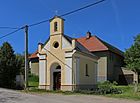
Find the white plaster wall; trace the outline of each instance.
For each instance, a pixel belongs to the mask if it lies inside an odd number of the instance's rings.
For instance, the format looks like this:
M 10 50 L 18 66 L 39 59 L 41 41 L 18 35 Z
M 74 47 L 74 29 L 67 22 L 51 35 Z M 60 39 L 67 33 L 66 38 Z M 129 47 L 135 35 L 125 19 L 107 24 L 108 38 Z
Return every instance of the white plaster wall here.
M 70 53 L 65 53 L 65 58 L 70 57 L 72 57 L 73 53 L 74 52 L 68 52 Z
M 63 50 L 65 48 L 72 48 L 72 46 L 63 36 L 62 39 L 62 46 Z
M 47 54 L 47 50 L 50 50 L 50 40 L 49 40 L 46 45 L 42 48 L 42 52 L 46 52 Z
M 65 85 L 72 85 L 72 58 L 67 58 L 65 59 L 66 61 L 67 66 L 66 64 L 65 66 Z
M 47 61 L 45 60 L 39 60 L 39 85 L 46 85 L 47 80 L 46 79 L 47 75 L 46 77 L 47 73 L 47 66 L 46 68 Z M 46 55 L 43 55 L 39 56 L 39 59 L 43 59 L 46 58 Z

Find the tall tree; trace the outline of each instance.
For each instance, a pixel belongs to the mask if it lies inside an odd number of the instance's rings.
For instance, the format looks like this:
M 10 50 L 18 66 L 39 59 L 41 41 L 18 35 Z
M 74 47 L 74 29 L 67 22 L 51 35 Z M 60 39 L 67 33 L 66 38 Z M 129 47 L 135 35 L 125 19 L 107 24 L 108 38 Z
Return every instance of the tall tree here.
M 19 73 L 23 75 L 24 75 L 25 71 L 25 58 L 23 54 L 16 54 L 16 58 L 17 64 L 16 62 L 18 69 L 19 67 Z
M 137 78 L 136 84 L 137 82 L 138 84 L 138 75 L 139 77 L 138 73 L 140 72 L 140 34 L 138 34 L 134 39 L 134 43 L 130 48 L 126 50 L 125 55 L 125 60 L 124 60 L 126 64 L 126 67 L 131 70 L 135 72 L 137 75 L 136 79 Z
M 17 74 L 19 74 L 19 70 L 20 64 L 18 60 L 16 58 L 16 54 L 15 56 L 14 51 L 12 47 L 8 42 L 4 42 L 0 49 L 0 86 L 8 88 L 13 88 L 15 84 L 15 79 Z

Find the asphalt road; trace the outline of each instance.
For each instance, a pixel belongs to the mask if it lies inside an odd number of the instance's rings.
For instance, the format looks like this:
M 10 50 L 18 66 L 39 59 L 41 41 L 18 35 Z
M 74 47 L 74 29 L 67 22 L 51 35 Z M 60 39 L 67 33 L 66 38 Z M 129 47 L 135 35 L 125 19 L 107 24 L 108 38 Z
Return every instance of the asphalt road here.
M 80 95 L 69 95 L 53 94 L 28 94 L 15 91 L 11 90 L 4 89 L 0 88 L 0 103 L 140 103 L 140 101 L 127 100 L 123 99 L 119 99 L 109 98 L 100 96 Z

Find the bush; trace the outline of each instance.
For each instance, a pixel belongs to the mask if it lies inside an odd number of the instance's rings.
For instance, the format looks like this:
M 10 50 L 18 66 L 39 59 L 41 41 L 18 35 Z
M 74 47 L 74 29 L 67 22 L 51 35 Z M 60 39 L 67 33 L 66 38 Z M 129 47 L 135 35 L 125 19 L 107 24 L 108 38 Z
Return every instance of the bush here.
M 102 82 L 98 83 L 98 88 L 97 89 L 87 90 L 77 90 L 73 92 L 77 93 L 88 94 L 97 94 L 101 95 L 110 94 L 121 94 L 122 92 L 123 91 L 119 88 L 116 88 L 117 82 L 110 83 L 112 82 L 109 81 L 104 81 L 106 82 Z
M 117 85 L 117 82 L 115 82 L 111 83 L 110 81 L 106 81 L 104 82 L 98 83 L 98 87 L 95 91 L 95 94 L 121 94 L 122 92 L 122 90 L 118 88 L 113 87 Z

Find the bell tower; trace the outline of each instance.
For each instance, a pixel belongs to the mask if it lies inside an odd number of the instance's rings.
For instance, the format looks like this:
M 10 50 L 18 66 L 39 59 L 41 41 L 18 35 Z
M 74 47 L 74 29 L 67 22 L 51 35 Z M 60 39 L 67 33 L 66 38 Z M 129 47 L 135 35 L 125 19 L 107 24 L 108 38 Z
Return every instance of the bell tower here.
M 53 35 L 63 35 L 64 31 L 64 19 L 58 16 L 54 16 L 50 21 L 50 36 Z

